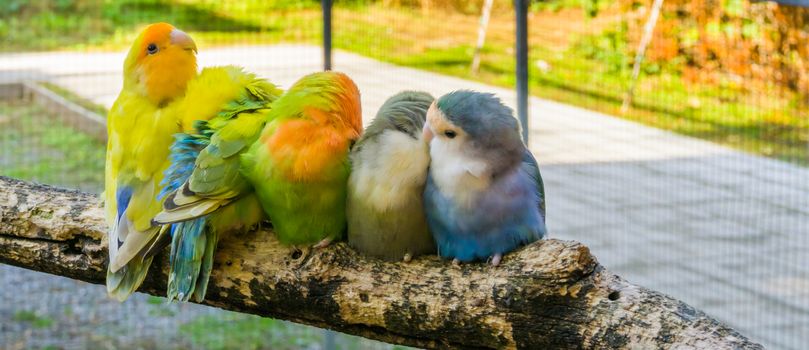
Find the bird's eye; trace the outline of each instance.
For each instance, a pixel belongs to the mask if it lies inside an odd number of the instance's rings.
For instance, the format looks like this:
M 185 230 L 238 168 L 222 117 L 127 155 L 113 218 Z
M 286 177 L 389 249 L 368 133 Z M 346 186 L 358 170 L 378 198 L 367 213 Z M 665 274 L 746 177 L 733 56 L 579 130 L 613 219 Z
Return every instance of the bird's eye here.
M 158 48 L 156 44 L 152 43 L 150 44 L 149 44 L 147 48 L 147 52 L 150 54 L 154 54 L 158 52 Z
M 456 132 L 452 130 L 448 130 L 444 132 L 444 134 L 445 136 L 451 139 L 455 137 L 456 136 Z

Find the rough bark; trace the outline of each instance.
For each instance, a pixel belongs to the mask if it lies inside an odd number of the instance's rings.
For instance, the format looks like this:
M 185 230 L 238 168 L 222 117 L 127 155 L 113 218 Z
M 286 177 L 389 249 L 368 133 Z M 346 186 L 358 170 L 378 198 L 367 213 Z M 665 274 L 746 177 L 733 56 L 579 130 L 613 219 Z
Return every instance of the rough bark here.
M 289 320 L 388 342 L 428 348 L 586 348 L 590 349 L 691 347 L 711 349 L 735 348 L 762 348 L 735 331 L 686 304 L 654 291 L 633 285 L 605 270 L 581 243 L 551 239 L 536 243 L 507 256 L 497 268 L 482 264 L 466 264 L 459 267 L 433 257 L 419 258 L 410 263 L 388 263 L 363 257 L 341 242 L 317 251 L 281 246 L 269 230 L 222 237 L 205 304 L 236 311 Z M 0 177 L 0 262 L 99 284 L 103 283 L 106 260 L 105 224 L 100 201 L 97 196 Z M 166 276 L 166 257 L 160 257 L 140 291 L 164 296 Z

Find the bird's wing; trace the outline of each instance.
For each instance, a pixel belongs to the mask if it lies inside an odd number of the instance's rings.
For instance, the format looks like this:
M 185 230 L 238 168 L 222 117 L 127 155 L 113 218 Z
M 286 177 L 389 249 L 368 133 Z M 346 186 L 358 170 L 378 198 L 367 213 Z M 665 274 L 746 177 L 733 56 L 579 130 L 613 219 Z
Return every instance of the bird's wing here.
M 268 105 L 280 95 L 280 90 L 260 79 L 253 79 L 241 87 L 242 94 L 224 105 L 216 116 L 208 121 L 197 121 L 195 125 L 195 133 L 179 134 L 172 148 L 172 164 L 165 178 L 169 182 L 163 204 L 163 211 L 154 218 L 155 223 L 163 224 L 184 221 L 206 215 L 235 200 L 248 191 L 250 187 L 240 173 L 239 155 L 257 139 L 268 117 Z
M 523 169 L 528 173 L 536 184 L 539 197 L 539 210 L 542 217 L 543 221 L 545 220 L 546 211 L 545 194 L 544 189 L 544 185 L 537 162 L 531 152 L 526 148 L 523 156 L 522 165 Z
M 145 254 L 155 241 L 160 229 L 151 225 L 151 218 L 160 211 L 161 205 L 157 198 L 163 171 L 168 167 L 167 155 L 172 133 L 177 131 L 176 122 L 129 95 L 122 93 L 108 116 L 108 127 L 109 139 L 107 151 L 105 190 L 105 202 L 109 232 L 110 262 L 108 268 L 107 281 L 108 293 L 122 301 L 139 286 L 145 276 L 152 259 Z

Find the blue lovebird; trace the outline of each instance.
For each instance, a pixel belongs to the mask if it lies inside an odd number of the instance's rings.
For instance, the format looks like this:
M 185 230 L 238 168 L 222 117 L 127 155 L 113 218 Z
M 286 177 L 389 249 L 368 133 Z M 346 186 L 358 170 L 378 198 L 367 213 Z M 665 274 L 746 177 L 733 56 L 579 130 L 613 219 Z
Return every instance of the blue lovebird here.
M 431 161 L 424 193 L 425 211 L 429 229 L 433 234 L 440 256 L 463 262 L 490 259 L 493 266 L 498 265 L 503 255 L 521 246 L 543 238 L 546 234 L 544 188 L 536 160 L 521 140 L 519 126 L 510 109 L 492 94 L 461 90 L 443 96 L 430 106 L 422 136 L 429 142 Z

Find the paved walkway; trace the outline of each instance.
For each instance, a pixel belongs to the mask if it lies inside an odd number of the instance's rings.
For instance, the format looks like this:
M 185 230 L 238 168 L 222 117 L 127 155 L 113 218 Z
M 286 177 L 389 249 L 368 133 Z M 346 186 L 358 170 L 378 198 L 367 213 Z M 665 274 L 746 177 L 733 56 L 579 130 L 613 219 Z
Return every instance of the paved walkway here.
M 631 281 L 677 297 L 736 327 L 745 334 L 773 349 L 800 349 L 809 344 L 809 169 L 749 154 L 563 104 L 531 98 L 530 145 L 541 164 L 548 197 L 548 226 L 553 237 L 578 240 L 587 244 L 606 267 Z M 121 85 L 120 68 L 124 53 L 49 53 L 41 54 L 0 55 L 0 81 L 18 79 L 49 79 L 107 107 L 111 104 Z M 334 58 L 335 68 L 352 75 L 362 91 L 364 115 L 367 123 L 386 97 L 405 89 L 427 90 L 436 96 L 460 88 L 494 92 L 513 106 L 516 95 L 511 91 L 464 80 L 387 64 L 339 51 Z M 320 49 L 309 46 L 255 46 L 202 50 L 199 65 L 240 64 L 287 88 L 297 77 L 320 68 Z

